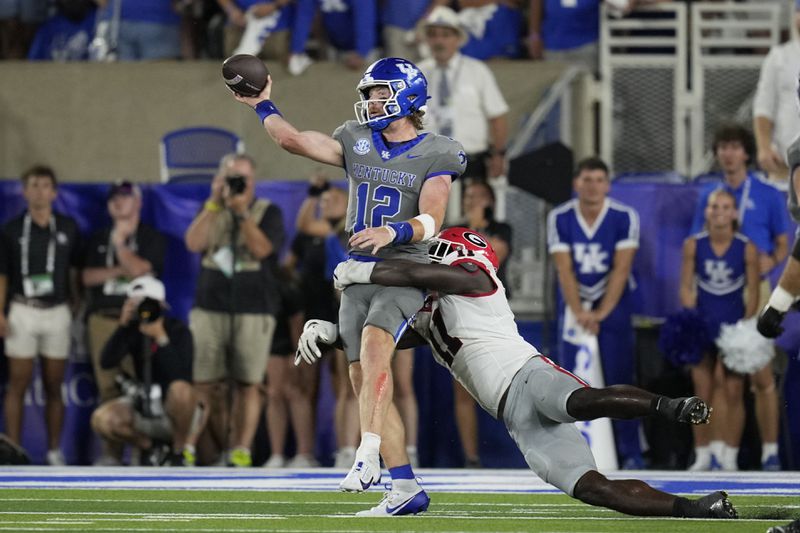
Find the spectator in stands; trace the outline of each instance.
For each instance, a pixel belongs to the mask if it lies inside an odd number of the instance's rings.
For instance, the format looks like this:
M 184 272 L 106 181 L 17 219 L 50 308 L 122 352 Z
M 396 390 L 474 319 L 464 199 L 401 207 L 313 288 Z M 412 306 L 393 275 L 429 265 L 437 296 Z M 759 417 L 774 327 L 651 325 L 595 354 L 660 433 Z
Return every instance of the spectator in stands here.
M 267 395 L 266 418 L 271 454 L 264 466 L 268 468 L 306 468 L 318 466 L 314 453 L 314 418 L 313 399 L 317 381 L 317 372 L 307 365 L 295 366 L 294 361 L 298 340 L 302 332 L 304 322 L 303 301 L 306 295 L 301 291 L 296 268 L 298 259 L 291 251 L 285 259 L 279 274 L 281 302 L 267 368 Z M 287 462 L 285 455 L 285 447 L 289 421 L 294 431 L 296 452 L 293 458 Z
M 119 391 L 114 378 L 119 372 L 119 368 L 103 369 L 100 362 L 102 350 L 118 325 L 131 280 L 146 274 L 160 277 L 163 267 L 166 243 L 165 237 L 152 227 L 141 222 L 142 193 L 138 186 L 128 181 L 123 181 L 113 184 L 108 193 L 107 206 L 112 224 L 94 233 L 88 243 L 82 279 L 87 291 L 86 318 L 88 345 L 100 402 L 106 402 L 118 396 Z M 120 464 L 122 448 L 104 440 L 103 453 L 95 464 L 102 465 Z M 124 358 L 119 359 L 127 373 L 132 371 L 132 361 Z
M 0 59 L 25 59 L 38 27 L 46 20 L 49 0 L 0 0 Z
M 45 396 L 45 419 L 48 435 L 47 464 L 64 466 L 65 460 L 60 445 L 64 413 L 62 393 L 66 364 L 70 349 L 71 303 L 74 310 L 77 306 L 78 268 L 80 264 L 80 250 L 78 229 L 74 219 L 52 211 L 57 194 L 57 180 L 53 170 L 45 166 L 34 166 L 22 175 L 22 191 L 28 208 L 3 226 L 0 268 L 0 302 L 9 305 L 7 315 L 0 313 L 0 333 L 5 339 L 5 351 L 8 361 L 8 381 L 4 401 L 5 428 L 9 438 L 19 445 L 21 436 L 25 393 L 33 378 L 34 364 L 37 356 L 41 356 L 41 372 Z
M 180 18 L 171 1 L 159 0 L 95 0 L 102 9 L 98 16 L 102 20 L 109 22 L 108 26 L 98 26 L 98 28 L 107 28 L 108 33 L 100 36 L 112 42 L 115 37 L 109 33 L 117 26 L 116 49 L 117 59 L 121 61 L 155 60 L 176 59 L 180 57 Z M 114 23 L 117 2 L 120 2 L 118 26 Z
M 298 234 L 292 248 L 294 254 L 298 259 L 301 289 L 305 296 L 305 315 L 307 319 L 323 317 L 330 322 L 338 318 L 338 292 L 334 290 L 332 278 L 333 270 L 340 261 L 346 259 L 346 247 L 349 236 L 344 229 L 348 202 L 347 190 L 330 185 L 323 174 L 316 174 L 310 181 L 308 195 L 300 207 L 296 223 Z M 334 417 L 337 445 L 337 450 L 334 464 L 335 468 L 350 468 L 354 461 L 356 448 L 360 440 L 360 425 L 357 399 L 349 378 L 349 366 L 343 350 L 331 350 L 331 369 L 335 382 L 333 387 L 337 402 Z
M 508 107 L 498 87 L 493 74 L 483 62 L 463 55 L 458 51 L 468 39 L 456 13 L 448 7 L 440 6 L 433 9 L 422 25 L 426 41 L 433 56 L 419 63 L 419 67 L 428 79 L 429 102 L 425 120 L 426 128 L 457 140 L 462 143 L 467 154 L 467 168 L 462 177 L 483 179 L 500 176 L 505 172 L 505 155 L 508 132 L 507 115 Z
M 417 40 L 415 31 L 418 23 L 423 19 L 433 6 L 446 4 L 445 0 L 384 0 L 381 6 L 381 13 L 382 35 L 386 57 L 401 57 L 415 62 L 420 59 Z
M 242 154 L 229 154 L 222 158 L 218 173 L 212 180 L 210 196 L 184 235 L 189 251 L 202 253 L 201 270 L 197 286 L 194 307 L 190 314 L 190 325 L 195 341 L 196 355 L 193 373 L 200 400 L 209 407 L 209 433 L 222 450 L 228 445 L 227 417 L 232 412 L 230 463 L 235 466 L 248 466 L 252 465 L 251 448 L 261 409 L 260 386 L 263 380 L 275 325 L 275 319 L 279 298 L 273 273 L 277 267 L 277 256 L 285 241 L 281 209 L 267 200 L 255 197 L 255 164 L 249 156 Z M 225 380 L 234 381 L 233 405 L 228 408 L 223 401 Z
M 759 273 L 762 279 L 759 295 L 763 300 L 756 308 L 763 308 L 771 292 L 768 276 L 788 255 L 788 231 L 783 197 L 777 189 L 747 170 L 755 154 L 755 143 L 752 134 L 744 127 L 734 124 L 726 124 L 719 127 L 715 133 L 712 148 L 723 175 L 722 184 L 710 183 L 701 193 L 690 232 L 697 233 L 702 230 L 705 220 L 704 213 L 710 194 L 720 186 L 733 194 L 739 207 L 738 214 L 740 230 L 755 246 L 758 252 Z M 772 363 L 750 376 L 756 403 L 756 413 L 762 440 L 762 466 L 766 469 L 780 469 L 777 443 L 779 420 L 778 400 Z
M 181 56 L 183 60 L 218 57 L 223 55 L 222 27 L 224 15 L 216 0 L 174 0 L 176 9 L 181 18 L 180 27 Z M 219 21 L 219 24 L 211 24 L 212 20 Z M 216 44 L 217 36 L 220 42 Z
M 787 42 L 772 47 L 763 63 L 753 103 L 754 130 L 757 147 L 757 157 L 759 166 L 775 181 L 785 181 L 789 173 L 787 162 L 787 150 L 800 131 L 800 116 L 797 111 L 797 79 L 800 72 L 800 40 L 794 36 Z M 797 10 L 794 21 L 800 31 L 800 2 L 795 2 Z
M 507 296 L 509 292 L 505 279 L 506 262 L 511 250 L 512 228 L 508 224 L 494 220 L 495 195 L 493 189 L 487 181 L 473 180 L 465 186 L 463 198 L 463 211 L 466 217 L 458 226 L 467 227 L 480 233 L 488 238 L 497 256 L 499 264 L 498 276 L 506 288 Z M 454 381 L 454 411 L 465 458 L 465 466 L 471 468 L 480 467 L 478 436 L 478 421 L 475 401 L 459 382 Z
M 520 44 L 523 36 L 524 17 L 520 7 L 524 0 L 461 0 L 459 4 L 461 8 L 458 15 L 469 36 L 469 40 L 461 49 L 461 54 L 482 60 L 488 60 L 494 58 L 519 58 L 522 52 Z
M 316 12 L 320 11 L 322 24 L 327 39 L 329 59 L 341 61 L 349 70 L 362 71 L 370 63 L 378 58 L 378 25 L 377 0 L 296 0 L 296 17 L 293 29 L 290 65 L 290 72 L 297 73 L 292 67 L 307 65 L 307 56 L 304 61 L 302 58 Z
M 89 44 L 94 34 L 96 7 L 92 0 L 57 0 L 56 4 L 58 11 L 41 26 L 37 32 L 28 54 L 28 59 L 33 60 L 72 61 L 86 61 L 89 57 Z
M 734 324 L 741 318 L 755 315 L 758 301 L 759 279 L 757 253 L 754 245 L 743 235 L 737 232 L 738 224 L 735 198 L 732 193 L 724 189 L 717 189 L 708 196 L 703 231 L 686 238 L 683 247 L 680 292 L 680 300 L 683 307 L 697 310 L 707 326 L 709 339 L 717 339 L 722 324 Z M 714 397 L 725 400 L 713 402 L 715 411 L 710 425 L 693 426 L 695 459 L 689 471 L 705 471 L 720 466 L 725 470 L 738 470 L 736 457 L 744 426 L 744 376 L 728 371 L 723 363 L 713 344 L 699 363 L 690 368 L 695 394 L 711 405 Z M 748 305 L 745 309 L 745 292 Z
M 528 14 L 528 34 L 526 42 L 530 58 L 569 63 L 583 66 L 596 75 L 599 69 L 599 49 L 598 44 L 600 23 L 599 16 L 601 3 L 605 1 L 612 13 L 621 16 L 631 11 L 639 4 L 657 3 L 670 0 L 577 0 L 573 2 L 565 2 L 561 0 L 530 0 Z
M 216 0 L 227 16 L 228 22 L 224 34 L 224 49 L 226 57 L 235 54 L 245 54 L 258 55 L 265 58 L 285 61 L 288 56 L 289 46 L 289 29 L 293 16 L 293 10 L 288 7 L 295 0 Z
M 597 337 L 606 386 L 620 384 L 635 384 L 634 333 L 632 322 L 631 272 L 633 260 L 639 245 L 639 218 L 635 210 L 608 197 L 610 183 L 608 166 L 599 158 L 587 158 L 578 163 L 573 185 L 577 197 L 553 209 L 548 216 L 547 226 L 549 251 L 556 267 L 561 295 L 559 353 L 561 366 L 569 370 L 574 369 L 578 347 L 570 341 L 574 330 L 564 324 L 575 323 Z M 613 420 L 613 426 L 620 466 L 626 469 L 639 469 L 644 466 L 639 441 L 639 422 L 632 420 Z
M 102 350 L 102 367 L 107 370 L 118 369 L 123 358 L 130 357 L 134 360 L 135 375 L 120 374 L 118 378 L 123 396 L 103 402 L 93 413 L 91 423 L 95 431 L 105 439 L 135 446 L 141 450 L 142 464 L 156 466 L 164 462 L 158 453 L 159 443 L 169 443 L 172 447 L 168 462 L 171 466 L 194 466 L 198 402 L 192 383 L 193 341 L 188 327 L 177 319 L 163 316 L 166 304 L 165 287 L 161 281 L 149 275 L 136 278 L 130 282 L 118 326 Z

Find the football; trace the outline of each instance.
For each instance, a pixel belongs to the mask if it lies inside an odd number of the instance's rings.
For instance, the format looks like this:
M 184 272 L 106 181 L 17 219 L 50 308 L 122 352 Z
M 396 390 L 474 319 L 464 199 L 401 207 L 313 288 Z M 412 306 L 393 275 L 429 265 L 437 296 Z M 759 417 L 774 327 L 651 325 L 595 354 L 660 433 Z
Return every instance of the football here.
M 243 96 L 257 96 L 266 85 L 269 72 L 263 61 L 255 56 L 247 54 L 238 54 L 230 57 L 225 60 L 222 65 L 222 72 L 223 78 L 226 84 L 230 89 Z

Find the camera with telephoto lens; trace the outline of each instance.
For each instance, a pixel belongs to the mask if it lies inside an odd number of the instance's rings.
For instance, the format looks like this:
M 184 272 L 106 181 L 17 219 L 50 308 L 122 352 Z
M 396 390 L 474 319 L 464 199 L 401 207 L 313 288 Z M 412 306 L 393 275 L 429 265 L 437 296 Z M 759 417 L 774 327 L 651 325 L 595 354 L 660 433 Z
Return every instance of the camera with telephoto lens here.
M 146 297 L 138 304 L 136 315 L 138 322 L 145 324 L 153 323 L 161 317 L 162 311 L 161 303 L 155 299 Z
M 241 194 L 245 191 L 246 187 L 246 178 L 242 175 L 237 174 L 235 175 L 230 175 L 226 176 L 226 181 L 231 195 L 236 195 Z
M 122 395 L 131 400 L 133 409 L 138 413 L 144 417 L 152 418 L 164 415 L 163 404 L 161 398 L 161 388 L 159 384 L 155 383 L 150 386 L 149 395 L 144 383 L 140 382 L 124 372 L 115 375 L 115 381 Z
M 137 412 L 142 413 L 143 411 L 143 406 L 146 396 L 143 384 L 134 379 L 126 373 L 120 373 L 115 376 L 115 381 L 122 395 L 132 400 L 133 407 Z

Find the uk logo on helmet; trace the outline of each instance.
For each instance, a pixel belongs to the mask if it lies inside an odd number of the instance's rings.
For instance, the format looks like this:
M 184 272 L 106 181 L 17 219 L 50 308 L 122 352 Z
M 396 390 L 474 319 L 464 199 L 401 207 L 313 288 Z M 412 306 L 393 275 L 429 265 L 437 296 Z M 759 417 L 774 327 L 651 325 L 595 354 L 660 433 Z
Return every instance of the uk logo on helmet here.
M 397 67 L 399 71 L 406 75 L 409 78 L 415 78 L 419 71 L 410 63 L 398 63 Z
M 370 152 L 371 149 L 369 140 L 365 138 L 358 139 L 353 147 L 354 152 L 359 155 L 364 155 Z

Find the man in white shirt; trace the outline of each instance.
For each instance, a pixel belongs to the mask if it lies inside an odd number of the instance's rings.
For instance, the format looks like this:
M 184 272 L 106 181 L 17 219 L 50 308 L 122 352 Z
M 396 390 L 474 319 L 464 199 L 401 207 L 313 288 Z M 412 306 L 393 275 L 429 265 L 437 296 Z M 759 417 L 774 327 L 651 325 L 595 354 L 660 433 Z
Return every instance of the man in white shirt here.
M 428 91 L 431 97 L 428 101 L 424 124 L 426 129 L 455 139 L 462 143 L 467 154 L 467 169 L 461 178 L 478 178 L 495 177 L 504 174 L 505 151 L 508 134 L 507 114 L 508 106 L 499 89 L 493 74 L 482 61 L 462 55 L 459 51 L 469 38 L 456 13 L 447 6 L 435 7 L 420 26 L 432 56 L 417 64 L 429 81 Z
M 787 150 L 800 131 L 800 116 L 797 112 L 796 94 L 798 74 L 800 70 L 800 40 L 793 38 L 788 41 L 772 48 L 763 63 L 754 101 L 753 110 L 758 163 L 769 175 L 771 180 L 784 181 L 788 178 Z M 795 24 L 800 27 L 800 0 L 795 0 Z

